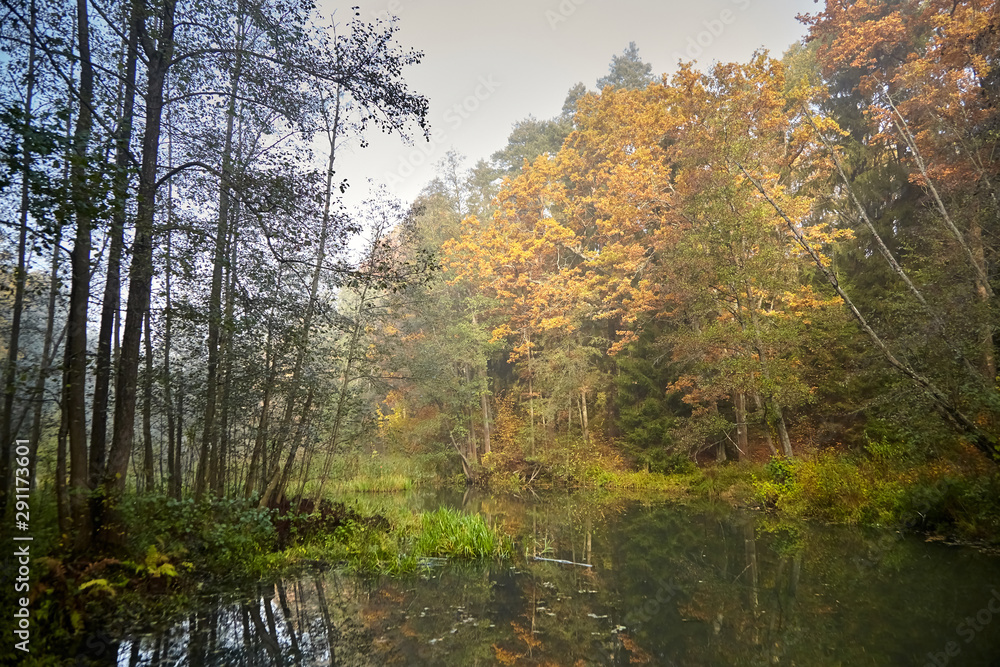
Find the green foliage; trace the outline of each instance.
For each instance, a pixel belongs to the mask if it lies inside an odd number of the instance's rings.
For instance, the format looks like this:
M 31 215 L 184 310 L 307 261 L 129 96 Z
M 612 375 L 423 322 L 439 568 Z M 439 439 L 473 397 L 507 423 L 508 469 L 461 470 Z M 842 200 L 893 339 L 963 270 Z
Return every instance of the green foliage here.
M 660 326 L 653 324 L 641 331 L 637 340 L 629 345 L 617 358 L 618 372 L 614 379 L 617 426 L 622 433 L 626 451 L 638 467 L 661 473 L 685 472 L 682 465 L 679 470 L 676 464 L 687 456 L 677 457 L 672 450 L 676 445 L 674 435 L 679 419 L 690 415 L 690 407 L 680 401 L 680 392 L 668 392 L 667 387 L 678 380 L 678 375 L 674 365 L 664 362 Z
M 213 499 L 197 503 L 192 499 L 177 500 L 159 495 L 131 497 L 125 504 L 126 535 L 132 551 L 154 549 L 151 545 L 158 544 L 165 554 L 172 556 L 188 555 L 213 574 L 225 574 L 238 572 L 257 555 L 274 548 L 276 534 L 269 510 L 258 508 L 255 503 L 238 499 Z
M 517 174 L 525 162 L 532 162 L 539 156 L 547 153 L 555 156 L 572 129 L 568 116 L 551 120 L 539 120 L 531 116 L 515 123 L 508 140 L 507 146 L 493 154 L 491 158 L 499 175 Z
M 752 479 L 753 499 L 758 505 L 767 508 L 773 508 L 777 507 L 779 500 L 791 493 L 794 471 L 792 463 L 786 458 L 772 457 L 762 468 L 763 475 L 751 474 Z
M 762 475 L 753 474 L 753 499 L 763 507 L 776 508 L 791 516 L 811 518 L 833 523 L 872 525 L 887 525 L 895 522 L 899 512 L 899 502 L 902 486 L 887 467 L 873 465 L 842 455 L 822 453 L 809 460 L 790 461 L 775 457 L 762 467 Z
M 820 519 L 834 523 L 860 523 L 862 506 L 870 502 L 873 489 L 873 480 L 864 477 L 857 465 L 832 455 L 825 455 L 799 464 L 790 479 L 785 482 L 786 496 L 781 499 L 781 505 L 796 514 Z
M 159 552 L 155 545 L 150 545 L 148 549 L 144 560 L 135 566 L 137 574 L 158 578 L 162 576 L 173 577 L 177 576 L 176 568 L 170 563 L 170 557 Z
M 652 66 L 648 63 L 643 62 L 639 55 L 638 47 L 631 41 L 621 55 L 614 55 L 607 75 L 597 80 L 597 86 L 599 91 L 608 86 L 617 89 L 625 88 L 632 89 L 643 88 L 653 81 Z
M 940 533 L 956 533 L 962 537 L 995 542 L 1000 541 L 1000 474 L 967 477 L 947 476 L 922 484 L 914 485 L 901 494 L 899 501 L 901 518 L 909 528 Z
M 864 449 L 874 460 L 884 464 L 898 463 L 908 461 L 917 461 L 918 442 L 914 434 L 904 432 L 888 421 L 881 419 L 873 419 L 866 426 L 864 435 L 865 439 Z
M 447 508 L 441 508 L 436 511 L 425 513 L 421 518 L 421 532 L 415 546 L 415 553 L 421 556 L 463 558 L 509 557 L 512 552 L 512 543 L 509 537 L 502 535 L 487 524 L 479 514 L 467 514 Z
M 689 456 L 680 453 L 676 453 L 668 455 L 664 458 L 657 471 L 664 474 L 685 475 L 694 473 L 698 469 L 695 463 Z
M 348 511 L 348 517 L 332 529 L 312 533 L 278 554 L 266 554 L 257 559 L 256 568 L 262 571 L 289 566 L 304 561 L 336 562 L 345 565 L 353 571 L 372 574 L 396 574 L 413 571 L 419 566 L 422 558 L 437 557 L 468 559 L 507 557 L 513 552 L 511 539 L 490 526 L 478 515 L 468 515 L 449 509 L 417 514 L 403 508 L 388 512 L 388 516 L 364 516 L 354 511 Z
M 770 480 L 778 484 L 787 484 L 791 479 L 794 472 L 792 462 L 785 458 L 779 457 L 772 457 L 764 466 L 764 472 L 769 476 Z

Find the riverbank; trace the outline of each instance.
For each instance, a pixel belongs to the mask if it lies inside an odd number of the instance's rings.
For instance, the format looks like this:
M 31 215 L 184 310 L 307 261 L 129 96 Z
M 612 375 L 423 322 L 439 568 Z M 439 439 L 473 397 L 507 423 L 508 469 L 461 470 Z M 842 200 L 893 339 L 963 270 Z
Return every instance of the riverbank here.
M 311 570 L 346 570 L 362 576 L 407 574 L 447 560 L 489 560 L 509 557 L 529 546 L 515 545 L 516 527 L 506 524 L 503 515 L 470 513 L 428 505 L 424 511 L 391 501 L 402 491 L 434 486 L 426 465 L 409 463 L 419 476 L 407 476 L 404 461 L 387 459 L 363 467 L 337 485 L 336 496 L 349 502 L 289 503 L 267 510 L 243 500 L 177 500 L 163 496 L 128 496 L 122 506 L 123 541 L 114 554 L 72 559 L 59 550 L 57 532 L 51 528 L 36 535 L 36 553 L 46 555 L 36 561 L 32 603 L 35 621 L 45 629 L 43 644 L 64 647 L 108 622 L 122 627 L 175 616 L 206 592 Z M 817 453 L 807 458 L 697 467 L 679 460 L 669 474 L 627 470 L 620 461 L 598 457 L 576 467 L 545 468 L 537 459 L 525 470 L 505 470 L 494 464 L 480 478 L 484 492 L 532 497 L 533 493 L 583 491 L 587 511 L 635 500 L 703 506 L 708 504 L 767 511 L 780 526 L 800 521 L 879 527 L 925 535 L 926 539 L 996 548 L 1000 541 L 1000 474 L 974 454 L 959 450 L 949 457 L 906 462 L 892 456 Z M 43 496 L 33 505 L 41 508 L 39 525 L 56 526 L 56 519 Z M 460 499 L 463 486 L 448 478 L 446 485 Z
M 648 492 L 551 489 L 495 495 L 484 490 L 424 487 L 407 494 L 369 494 L 353 507 L 362 515 L 427 515 L 430 507 L 458 508 L 515 537 L 518 548 L 509 560 L 431 558 L 411 573 L 366 577 L 343 564 L 299 560 L 258 578 L 214 578 L 197 587 L 197 572 L 181 572 L 161 594 L 140 597 L 120 592 L 108 605 L 146 604 L 130 616 L 118 609 L 87 625 L 51 654 L 64 657 L 41 664 L 161 664 L 185 659 L 209 666 L 235 664 L 327 664 L 333 652 L 343 664 L 575 664 L 578 660 L 619 664 L 663 662 L 714 664 L 775 661 L 833 667 L 845 664 L 923 664 L 917 660 L 954 639 L 956 624 L 988 602 L 997 558 L 968 549 L 950 548 L 892 531 L 787 519 L 786 515 L 741 510 L 691 494 L 679 502 L 663 502 L 663 496 Z M 977 665 L 996 650 L 996 638 L 986 633 L 963 647 L 963 656 Z
M 537 457 L 530 462 L 488 461 L 481 479 L 487 489 L 505 492 L 527 488 L 595 488 L 614 492 L 654 494 L 679 502 L 702 500 L 726 503 L 735 507 L 773 512 L 780 517 L 850 525 L 889 528 L 925 534 L 930 538 L 993 547 L 1000 545 L 1000 470 L 970 446 L 958 445 L 941 456 L 918 456 L 884 443 L 872 443 L 861 452 L 819 451 L 794 459 L 775 458 L 757 463 L 728 462 L 697 466 L 686 458 L 671 459 L 664 473 L 629 470 L 618 458 L 598 450 L 593 458 L 579 457 L 576 464 Z
M 121 504 L 120 543 L 107 552 L 73 556 L 61 545 L 45 494 L 36 494 L 34 506 L 41 508 L 39 525 L 50 526 L 36 536 L 35 553 L 44 555 L 33 562 L 30 593 L 32 622 L 36 629 L 31 656 L 14 655 L 9 645 L 0 650 L 0 662 L 28 656 L 30 665 L 62 664 L 37 657 L 78 652 L 80 639 L 106 628 L 156 625 L 159 619 L 174 618 L 206 594 L 308 570 L 338 569 L 364 576 L 408 573 L 444 559 L 455 561 L 502 559 L 513 555 L 514 540 L 476 515 L 445 508 L 421 512 L 403 509 L 375 511 L 326 500 L 317 505 L 283 502 L 278 508 L 262 509 L 252 502 L 232 499 L 178 500 L 161 495 L 127 496 Z

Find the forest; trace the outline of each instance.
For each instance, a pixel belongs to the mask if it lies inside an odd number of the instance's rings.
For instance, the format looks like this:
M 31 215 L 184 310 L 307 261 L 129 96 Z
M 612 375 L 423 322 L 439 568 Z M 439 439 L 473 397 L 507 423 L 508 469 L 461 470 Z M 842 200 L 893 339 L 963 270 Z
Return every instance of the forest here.
M 186 579 L 237 571 L 254 578 L 292 563 L 343 560 L 359 570 L 403 573 L 429 558 L 508 557 L 519 548 L 492 517 L 443 511 L 415 515 L 342 504 L 342 493 L 400 493 L 427 486 L 497 493 L 584 489 L 714 502 L 829 523 L 887 527 L 995 550 L 1000 538 L 1000 400 L 997 382 L 1000 202 L 1000 2 L 978 0 L 830 0 L 800 18 L 807 36 L 780 55 L 758 50 L 747 62 L 679 63 L 672 74 L 656 74 L 633 43 L 612 58 L 606 75 L 568 90 L 559 116 L 515 122 L 506 145 L 474 162 L 450 150 L 413 203 L 378 188 L 363 206 L 343 197 L 354 184 L 337 159 L 383 132 L 417 144 L 431 140 L 428 99 L 406 82 L 424 54 L 398 42 L 399 21 L 342 8 L 329 18 L 309 0 L 0 0 L 0 57 L 8 74 L 0 83 L 0 353 L 0 513 L 6 534 L 32 533 L 31 606 L 49 637 L 30 641 L 64 653 L 102 615 L 125 604 L 114 595 L 185 593 Z M 434 543 L 434 530 L 463 532 L 471 544 Z

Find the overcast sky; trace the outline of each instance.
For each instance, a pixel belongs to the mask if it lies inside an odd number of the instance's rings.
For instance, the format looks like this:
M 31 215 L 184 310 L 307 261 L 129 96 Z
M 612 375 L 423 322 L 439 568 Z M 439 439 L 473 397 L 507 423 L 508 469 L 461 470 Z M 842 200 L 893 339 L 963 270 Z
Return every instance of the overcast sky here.
M 328 13 L 336 9 L 338 20 L 350 18 L 349 6 L 357 4 L 364 18 L 385 17 L 388 12 L 399 17 L 399 43 L 425 52 L 424 62 L 404 72 L 411 89 L 429 98 L 434 141 L 407 146 L 396 137 L 371 136 L 371 146 L 338 155 L 338 176 L 351 180 L 348 202 L 356 202 L 369 192 L 368 179 L 387 184 L 391 192 L 409 203 L 433 176 L 433 164 L 451 147 L 467 157 L 469 166 L 504 146 L 514 122 L 532 115 L 543 120 L 559 114 L 568 89 L 580 81 L 593 91 L 597 79 L 606 74 L 613 55 L 621 53 L 631 40 L 636 42 L 641 57 L 658 74 L 673 72 L 678 59 L 696 59 L 703 70 L 713 62 L 746 61 L 756 48 L 765 48 L 778 57 L 804 34 L 804 26 L 795 19 L 797 14 L 822 10 L 813 0 L 697 0 L 693 1 L 527 0 L 357 0 L 347 3 L 319 0 Z

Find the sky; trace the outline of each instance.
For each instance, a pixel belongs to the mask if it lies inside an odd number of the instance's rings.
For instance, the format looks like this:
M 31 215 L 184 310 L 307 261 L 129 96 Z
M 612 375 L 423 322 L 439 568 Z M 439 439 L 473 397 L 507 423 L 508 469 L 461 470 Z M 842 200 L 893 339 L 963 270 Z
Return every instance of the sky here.
M 432 142 L 419 139 L 407 146 L 398 136 L 370 135 L 368 148 L 350 147 L 338 160 L 337 173 L 349 179 L 348 204 L 361 202 L 379 183 L 405 202 L 411 202 L 434 175 L 434 164 L 451 148 L 466 157 L 468 166 L 504 147 L 514 122 L 532 116 L 543 120 L 559 115 L 568 90 L 579 81 L 595 91 L 597 79 L 606 74 L 613 55 L 621 54 L 632 40 L 637 44 L 641 59 L 652 64 L 654 74 L 673 73 L 678 60 L 696 60 L 702 70 L 715 62 L 746 61 L 756 49 L 765 48 L 777 57 L 806 33 L 796 15 L 823 10 L 812 0 L 703 0 L 687 1 L 617 0 L 353 0 L 350 4 L 321 0 L 321 11 L 342 21 L 350 17 L 350 6 L 357 5 L 363 18 L 398 17 L 400 45 L 425 52 L 421 63 L 403 71 L 410 88 L 428 98 Z

